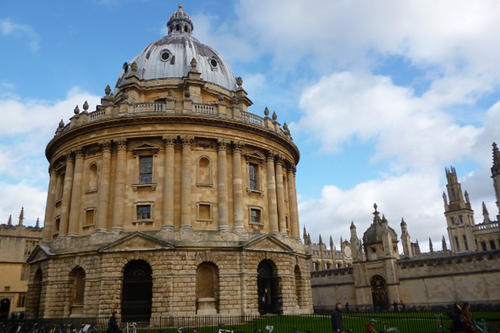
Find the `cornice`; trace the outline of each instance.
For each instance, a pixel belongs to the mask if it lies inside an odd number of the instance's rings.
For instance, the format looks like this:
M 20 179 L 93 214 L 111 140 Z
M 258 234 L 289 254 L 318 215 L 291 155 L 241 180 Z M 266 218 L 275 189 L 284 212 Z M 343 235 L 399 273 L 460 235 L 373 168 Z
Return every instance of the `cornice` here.
M 97 130 L 128 126 L 133 126 L 143 124 L 166 124 L 170 123 L 187 124 L 197 124 L 248 131 L 266 138 L 271 139 L 289 150 L 292 154 L 297 164 L 301 156 L 296 144 L 268 129 L 258 126 L 229 119 L 219 118 L 212 118 L 188 115 L 161 115 L 155 114 L 153 115 L 135 115 L 127 117 L 121 117 L 105 119 L 76 127 L 58 135 L 52 139 L 47 145 L 45 153 L 48 160 L 50 161 L 52 156 L 59 147 L 77 137 L 91 133 Z

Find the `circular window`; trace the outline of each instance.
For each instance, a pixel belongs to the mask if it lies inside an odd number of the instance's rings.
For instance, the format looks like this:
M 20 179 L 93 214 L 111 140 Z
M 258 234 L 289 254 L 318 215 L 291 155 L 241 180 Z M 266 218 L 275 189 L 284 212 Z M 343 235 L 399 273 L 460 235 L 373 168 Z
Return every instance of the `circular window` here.
M 216 59 L 212 58 L 210 61 L 211 66 L 213 67 L 217 67 L 217 63 Z
M 167 61 L 171 58 L 171 54 L 170 51 L 165 49 L 160 52 L 160 57 L 162 61 Z

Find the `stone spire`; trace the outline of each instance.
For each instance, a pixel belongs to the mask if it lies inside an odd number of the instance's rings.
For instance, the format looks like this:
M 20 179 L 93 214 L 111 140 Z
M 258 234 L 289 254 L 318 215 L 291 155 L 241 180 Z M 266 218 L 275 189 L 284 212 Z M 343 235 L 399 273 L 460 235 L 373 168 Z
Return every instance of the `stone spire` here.
M 483 200 L 482 205 L 482 210 L 483 216 L 484 220 L 483 218 L 483 223 L 489 223 L 491 222 L 489 217 L 489 213 L 485 204 Z
M 12 214 L 10 214 L 8 220 L 8 226 L 12 226 Z
M 431 253 L 435 252 L 433 250 L 433 244 L 431 239 L 429 236 L 429 248 Z
M 329 244 L 330 242 L 330 249 L 331 251 L 335 251 L 335 248 L 332 236 L 330 234 Z
M 320 233 L 319 236 L 319 244 L 323 244 L 322 237 Z
M 403 252 L 404 256 L 408 257 L 412 257 L 412 250 L 410 236 L 407 229 L 407 225 L 403 218 L 402 217 L 400 227 L 401 225 L 401 243 L 402 241 Z
M 307 233 L 305 225 L 303 228 L 303 237 L 305 243 L 307 238 Z
M 464 193 L 466 203 L 470 205 L 469 195 L 466 189 Z
M 446 193 L 443 190 L 442 199 L 443 197 L 443 201 L 445 212 L 448 208 L 448 205 Z
M 40 226 L 38 225 L 40 225 L 39 221 L 39 217 L 37 217 L 35 228 L 39 228 Z
M 447 246 L 446 240 L 444 234 L 442 237 L 442 248 L 443 252 L 447 252 L 448 251 Z
M 21 226 L 23 225 L 24 219 L 24 207 L 22 207 L 19 217 L 19 220 L 18 225 Z

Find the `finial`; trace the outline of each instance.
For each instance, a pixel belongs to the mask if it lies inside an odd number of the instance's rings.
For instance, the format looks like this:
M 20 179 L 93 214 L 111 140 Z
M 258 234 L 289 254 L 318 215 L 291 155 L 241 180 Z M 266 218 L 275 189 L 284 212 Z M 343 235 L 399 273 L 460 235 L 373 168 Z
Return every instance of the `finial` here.
M 79 114 L 80 111 L 78 105 L 76 105 L 74 109 L 74 114 Z
M 39 217 L 37 217 L 35 228 L 39 228 Z
M 489 213 L 485 204 L 483 200 L 482 205 L 482 211 L 484 219 L 483 218 L 483 223 L 489 223 L 491 222 L 489 217 Z
M 178 7 L 180 11 L 181 9 L 182 11 L 183 6 L 182 3 L 179 3 Z
M 109 96 L 111 92 L 111 87 L 110 89 L 109 83 L 105 88 L 105 95 L 108 96 Z
M 64 123 L 63 119 L 61 119 L 58 126 L 59 128 L 63 128 L 64 127 Z
M 447 251 L 447 245 L 444 234 L 442 237 L 442 249 L 443 251 Z
M 19 217 L 19 221 L 18 225 L 21 225 L 19 226 L 23 225 L 24 217 L 24 207 L 22 207 L 21 210 Z
M 190 64 L 193 71 L 196 70 L 197 64 L 197 62 L 195 58 L 193 57 L 191 60 Z
M 375 212 L 377 212 L 377 209 L 378 207 L 376 203 L 374 203 L 373 207 Z
M 243 81 L 241 77 L 237 77 L 236 80 L 237 85 L 241 88 L 241 87 L 243 83 Z
M 401 224 L 399 225 L 404 226 L 406 226 L 407 225 L 405 221 L 404 222 L 404 218 L 401 219 Z
M 286 122 L 284 122 L 283 127 L 285 131 L 289 131 L 289 129 Z
M 269 115 L 269 110 L 267 106 L 266 106 L 264 110 L 264 114 L 267 118 Z
M 497 142 L 493 142 L 492 147 L 493 145 L 493 159 L 494 165 L 496 165 L 500 163 L 500 152 L 496 143 Z
M 83 108 L 86 113 L 89 107 L 89 105 L 87 101 L 85 101 L 83 105 Z
M 277 120 L 277 116 L 276 112 L 273 112 L 272 117 L 272 118 L 275 122 Z
M 433 244 L 431 239 L 429 236 L 429 247 L 431 254 L 433 251 Z
M 320 244 L 324 243 L 322 241 L 322 237 L 320 233 L 319 236 L 319 244 Z
M 136 72 L 138 68 L 138 66 L 136 62 L 134 62 L 131 64 L 131 68 L 132 72 Z
M 356 227 L 353 221 L 351 221 L 350 229 L 355 229 Z
M 8 226 L 12 226 L 12 214 L 10 214 L 8 220 Z

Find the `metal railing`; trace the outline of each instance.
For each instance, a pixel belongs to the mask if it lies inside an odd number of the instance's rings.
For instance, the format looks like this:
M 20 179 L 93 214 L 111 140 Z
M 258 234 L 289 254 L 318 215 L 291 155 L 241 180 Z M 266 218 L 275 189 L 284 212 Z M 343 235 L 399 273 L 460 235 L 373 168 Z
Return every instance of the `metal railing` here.
M 308 332 L 313 333 L 332 332 L 332 310 L 322 314 L 300 315 L 279 315 L 207 316 L 182 316 L 160 317 L 147 322 L 128 322 L 122 321 L 120 325 L 125 333 L 127 328 L 137 328 L 137 332 L 154 332 L 171 333 L 184 332 L 215 333 L 219 332 L 244 333 L 272 332 L 277 333 Z M 449 332 L 452 323 L 448 311 L 433 311 L 411 312 L 402 311 L 390 312 L 358 312 L 342 311 L 341 316 L 345 332 L 366 332 L 367 325 L 372 325 L 378 332 L 382 330 L 386 332 L 424 333 Z M 0 322 L 0 332 L 25 332 L 47 332 L 54 328 L 56 332 L 72 332 L 73 327 L 78 331 L 84 327 L 90 328 L 88 332 L 106 332 L 108 318 L 68 318 L 66 319 L 54 319 L 11 321 Z M 500 328 L 500 314 L 496 312 L 473 312 L 474 323 L 479 327 L 486 327 L 488 332 L 497 332 Z

